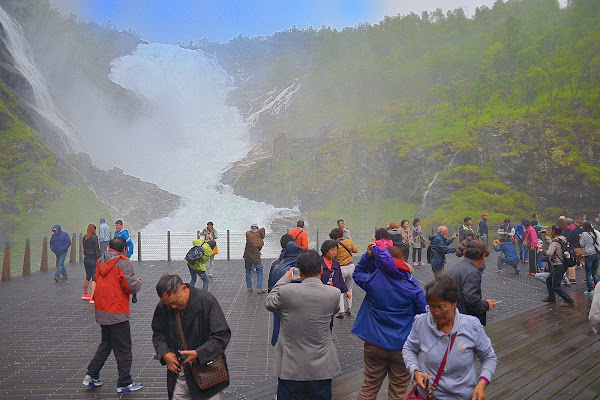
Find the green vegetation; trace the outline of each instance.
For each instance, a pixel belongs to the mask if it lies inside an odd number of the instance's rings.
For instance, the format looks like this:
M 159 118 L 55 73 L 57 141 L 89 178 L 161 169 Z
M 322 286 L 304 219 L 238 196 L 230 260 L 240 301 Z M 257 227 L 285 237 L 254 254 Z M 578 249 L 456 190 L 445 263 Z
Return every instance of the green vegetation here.
M 427 223 L 453 223 L 468 214 L 474 218 L 485 211 L 491 214 L 490 223 L 500 222 L 508 215 L 515 219 L 538 211 L 550 220 L 563 213 L 593 212 L 600 204 L 592 194 L 600 189 L 599 137 L 600 123 L 600 2 L 593 0 L 573 0 L 562 10 L 557 0 L 498 0 L 492 8 L 480 7 L 468 19 L 461 8 L 444 14 L 440 10 L 387 18 L 375 25 L 365 24 L 339 31 L 329 28 L 282 31 L 268 40 L 239 38 L 222 47 L 239 50 L 242 42 L 246 44 L 244 59 L 272 59 L 280 54 L 266 87 L 273 88 L 273 82 L 289 82 L 302 74 L 302 89 L 297 92 L 291 115 L 265 123 L 267 133 L 284 131 L 291 137 L 330 137 L 302 167 L 311 174 L 288 174 L 286 183 L 274 182 L 267 175 L 259 182 L 267 188 L 276 183 L 295 189 L 303 208 L 317 218 L 326 218 L 335 203 L 342 209 L 363 207 L 376 215 L 374 204 L 393 198 L 417 211 L 426 185 L 456 157 L 461 169 L 440 174 L 436 183 L 448 192 L 435 204 L 440 207 L 425 219 Z M 256 181 L 249 180 L 238 185 L 244 194 Z M 326 201 L 305 201 L 302 193 L 310 193 Z M 273 166 L 270 173 L 282 177 L 281 171 Z M 405 211 L 395 219 L 411 215 Z M 322 181 L 331 183 L 328 192 Z M 325 152 L 330 162 L 320 159 Z M 204 45 L 209 52 L 215 45 Z

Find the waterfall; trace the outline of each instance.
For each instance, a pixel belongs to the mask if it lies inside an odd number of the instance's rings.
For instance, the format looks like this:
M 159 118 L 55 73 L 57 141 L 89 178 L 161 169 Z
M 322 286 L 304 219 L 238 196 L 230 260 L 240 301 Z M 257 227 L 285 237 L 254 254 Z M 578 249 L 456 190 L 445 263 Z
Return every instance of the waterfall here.
M 37 67 L 34 61 L 28 44 L 26 40 L 21 26 L 0 7 L 0 24 L 4 27 L 5 35 L 2 39 L 14 59 L 15 64 L 14 66 L 27 80 L 31 85 L 34 97 L 34 104 L 31 105 L 44 117 L 53 124 L 63 136 L 63 141 L 68 148 L 76 148 L 78 143 L 78 138 L 70 124 L 62 117 L 56 108 L 49 93 L 45 77 Z
M 428 185 L 425 191 L 422 196 L 421 204 L 419 210 L 419 214 L 422 215 L 428 214 L 430 212 L 431 204 L 428 205 L 427 201 L 430 196 L 430 192 L 436 181 L 440 173 L 441 172 L 437 172 L 432 180 Z M 459 153 L 455 153 L 453 157 L 448 164 L 444 167 L 443 171 L 447 171 L 448 169 L 453 163 L 458 154 Z
M 144 102 L 146 114 L 141 120 L 132 121 L 129 129 L 119 133 L 122 143 L 120 154 L 105 160 L 124 169 L 128 173 L 140 177 L 184 198 L 184 205 L 170 216 L 151 223 L 145 230 L 149 232 L 180 231 L 192 232 L 204 226 L 207 221 L 214 221 L 216 229 L 247 230 L 254 221 L 268 228 L 271 221 L 277 217 L 292 216 L 299 213 L 297 209 L 281 208 L 235 195 L 232 188 L 220 182 L 222 174 L 232 163 L 243 158 L 251 148 L 251 138 L 240 111 L 227 104 L 227 93 L 234 88 L 232 79 L 215 60 L 199 50 L 191 50 L 172 45 L 153 43 L 139 45 L 131 55 L 118 58 L 111 63 L 110 79 L 117 84 L 132 91 Z M 114 154 L 114 143 L 110 143 L 110 148 Z

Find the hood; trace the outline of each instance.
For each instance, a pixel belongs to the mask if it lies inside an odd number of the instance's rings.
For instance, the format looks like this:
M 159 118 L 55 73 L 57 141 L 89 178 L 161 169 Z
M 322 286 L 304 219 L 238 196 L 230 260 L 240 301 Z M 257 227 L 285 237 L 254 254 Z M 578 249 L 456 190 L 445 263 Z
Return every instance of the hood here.
M 60 225 L 57 224 L 53 226 L 52 230 L 56 230 L 54 229 L 58 230 L 58 232 L 59 234 L 62 230 Z
M 429 235 L 428 239 L 431 241 L 432 240 L 437 237 L 438 237 L 442 236 L 438 233 L 440 232 L 436 233 L 435 233 L 431 235 Z
M 284 257 L 287 258 L 296 258 L 302 250 L 294 241 L 291 241 L 287 243 Z
M 401 233 L 400 229 L 396 228 L 392 229 L 387 231 L 389 232 L 389 233 L 393 235 L 400 235 Z
M 122 258 L 126 259 L 126 257 L 118 253 L 112 249 L 110 249 L 102 255 L 98 262 L 99 266 L 98 265 L 97 272 L 102 276 L 106 276 L 113 268 L 118 261 Z
M 101 223 L 99 224 L 104 224 L 106 222 L 105 219 L 106 218 L 100 218 L 99 222 Z
M 426 307 L 427 317 L 427 321 L 429 326 L 435 334 L 439 337 L 446 335 L 444 333 L 438 330 L 437 324 L 434 319 L 429 309 L 429 306 Z M 458 331 L 459 326 L 461 321 L 461 315 L 457 307 L 455 310 L 455 318 L 453 328 L 449 334 L 453 334 Z
M 202 238 L 198 239 L 193 240 L 193 246 L 202 246 L 204 244 L 205 240 Z

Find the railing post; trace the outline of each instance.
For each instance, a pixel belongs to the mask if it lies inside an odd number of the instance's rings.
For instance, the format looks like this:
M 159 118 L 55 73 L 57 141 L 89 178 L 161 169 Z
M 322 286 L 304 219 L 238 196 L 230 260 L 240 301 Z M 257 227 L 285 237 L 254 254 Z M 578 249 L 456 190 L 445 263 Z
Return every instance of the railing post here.
M 230 231 L 231 230 L 227 229 L 227 261 L 230 261 Z
M 23 269 L 22 276 L 26 276 L 31 274 L 31 270 L 30 251 L 30 239 L 26 239 L 25 249 L 23 261 Z
M 3 263 L 3 267 L 2 272 L 1 281 L 5 281 L 10 280 L 11 276 L 10 275 L 10 241 L 6 241 L 5 246 Z
M 138 261 L 142 261 L 141 244 L 141 233 L 142 232 L 138 231 L 138 241 L 137 239 L 138 245 Z
M 71 250 L 70 252 L 69 263 L 75 263 L 76 261 L 76 254 L 77 249 L 76 242 L 76 233 L 73 233 L 72 236 Z
M 171 261 L 171 244 L 170 231 L 167 231 L 167 261 Z
M 48 241 L 47 237 L 44 237 L 43 240 L 42 252 L 40 266 L 40 271 L 48 271 Z
M 316 248 L 318 252 L 320 248 L 319 245 L 319 231 L 317 227 L 316 232 Z
M 83 261 L 84 256 L 83 253 L 83 235 L 84 234 L 80 233 L 79 238 L 79 262 L 82 263 Z
M 200 230 L 197 230 L 197 239 L 200 239 Z

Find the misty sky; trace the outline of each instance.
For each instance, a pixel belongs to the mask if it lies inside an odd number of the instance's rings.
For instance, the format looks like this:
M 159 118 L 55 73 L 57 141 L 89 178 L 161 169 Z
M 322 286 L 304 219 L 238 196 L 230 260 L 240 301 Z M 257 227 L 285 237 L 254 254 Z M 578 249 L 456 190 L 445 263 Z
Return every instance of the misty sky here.
M 250 37 L 271 35 L 276 32 L 288 29 L 294 25 L 299 28 L 305 28 L 309 25 L 316 29 L 323 25 L 341 29 L 347 26 L 354 26 L 362 22 L 378 23 L 386 14 L 392 16 L 414 12 L 420 15 L 423 10 L 432 11 L 439 7 L 445 10 L 462 7 L 468 16 L 472 16 L 478 6 L 485 5 L 491 8 L 496 0 L 50 0 L 51 4 L 66 15 L 75 14 L 82 19 L 115 25 L 120 29 L 131 29 L 140 34 L 144 40 L 151 42 L 168 43 L 186 43 L 206 38 L 211 41 L 226 42 L 240 34 Z M 562 6 L 566 5 L 567 0 L 559 0 Z

